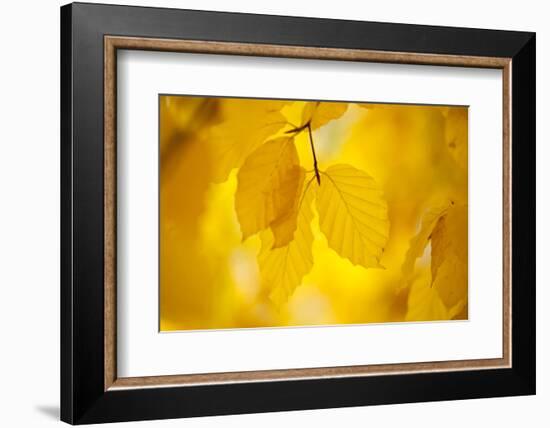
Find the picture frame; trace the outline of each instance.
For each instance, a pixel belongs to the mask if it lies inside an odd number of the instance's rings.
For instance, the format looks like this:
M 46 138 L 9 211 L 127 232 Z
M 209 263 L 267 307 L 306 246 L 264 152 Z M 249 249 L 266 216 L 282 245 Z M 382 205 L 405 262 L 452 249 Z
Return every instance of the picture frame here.
M 535 33 L 244 14 L 76 3 L 61 7 L 61 420 L 77 424 L 400 403 L 535 394 Z M 299 368 L 135 377 L 117 376 L 117 149 L 117 52 L 122 50 L 301 59 L 502 69 L 503 93 L 502 136 L 503 196 L 503 258 L 502 358 Z

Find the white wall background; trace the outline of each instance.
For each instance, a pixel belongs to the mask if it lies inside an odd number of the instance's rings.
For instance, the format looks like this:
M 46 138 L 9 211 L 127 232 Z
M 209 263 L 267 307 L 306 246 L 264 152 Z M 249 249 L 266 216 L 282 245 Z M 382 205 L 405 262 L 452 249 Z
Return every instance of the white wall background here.
M 8 427 L 42 427 L 58 425 L 59 386 L 59 8 L 63 2 L 56 0 L 28 1 L 4 2 L 0 11 L 1 53 L 0 80 L 0 324 L 0 425 Z M 537 31 L 537 201 L 537 284 L 538 395 L 534 397 L 507 398 L 343 409 L 336 409 L 136 423 L 124 426 L 193 427 L 224 427 L 337 426 L 355 427 L 374 426 L 441 427 L 496 426 L 500 428 L 522 426 L 547 426 L 550 420 L 546 407 L 550 404 L 550 317 L 544 303 L 549 300 L 550 267 L 545 240 L 550 238 L 550 202 L 546 183 L 550 183 L 549 104 L 545 97 L 550 96 L 550 30 L 545 2 L 534 0 L 513 1 L 497 0 L 483 2 L 472 0 L 450 3 L 433 0 L 368 2 L 353 0 L 323 1 L 318 0 L 255 2 L 243 0 L 171 0 L 121 1 L 127 4 L 379 21 Z

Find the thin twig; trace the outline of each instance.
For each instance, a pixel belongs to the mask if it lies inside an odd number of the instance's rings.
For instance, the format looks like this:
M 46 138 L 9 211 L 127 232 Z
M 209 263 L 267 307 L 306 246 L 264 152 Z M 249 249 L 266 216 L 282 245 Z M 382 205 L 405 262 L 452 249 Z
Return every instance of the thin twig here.
M 308 132 L 311 148 L 313 156 L 314 164 L 315 175 L 318 183 L 319 186 L 320 184 L 320 175 L 319 173 L 317 159 L 312 136 L 312 132 L 310 123 L 309 121 L 306 125 Z

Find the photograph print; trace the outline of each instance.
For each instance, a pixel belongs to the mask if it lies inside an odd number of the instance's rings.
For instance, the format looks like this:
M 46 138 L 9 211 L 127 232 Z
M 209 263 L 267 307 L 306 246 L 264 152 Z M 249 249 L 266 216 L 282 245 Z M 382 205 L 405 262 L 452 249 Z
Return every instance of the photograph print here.
M 361 102 L 214 97 L 161 94 L 159 98 L 160 220 L 160 331 L 260 328 L 468 320 L 468 106 L 389 104 Z

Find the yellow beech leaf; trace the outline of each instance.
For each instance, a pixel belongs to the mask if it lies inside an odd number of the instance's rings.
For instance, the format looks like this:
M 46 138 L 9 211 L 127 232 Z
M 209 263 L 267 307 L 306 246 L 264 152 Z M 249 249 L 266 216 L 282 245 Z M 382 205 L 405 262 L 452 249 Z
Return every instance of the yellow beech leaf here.
M 225 119 L 219 124 L 212 127 L 208 140 L 213 156 L 213 181 L 217 183 L 224 182 L 233 168 L 237 168 L 241 166 L 248 155 L 257 148 L 265 141 L 275 134 L 286 125 L 286 120 L 280 110 L 286 103 L 281 101 L 235 99 L 223 100 L 222 115 Z
M 423 217 L 420 230 L 416 236 L 411 239 L 402 269 L 405 278 L 408 278 L 414 271 L 416 259 L 422 256 L 426 247 L 430 241 L 432 233 L 438 221 L 447 211 L 447 206 L 443 207 L 435 208 L 428 211 Z
M 441 299 L 448 308 L 452 308 L 460 302 L 465 300 L 467 295 L 468 281 L 468 273 L 467 264 L 460 260 L 458 257 L 451 253 L 447 255 L 443 262 L 438 268 L 436 277 L 432 281 L 433 288 L 437 291 Z M 433 255 L 432 262 L 433 264 Z
M 467 295 L 468 277 L 468 215 L 467 206 L 463 205 L 452 204 L 443 216 L 438 219 L 431 236 L 432 247 L 431 252 L 431 260 L 432 282 L 434 287 L 439 293 L 444 303 L 449 307 L 455 306 L 460 301 L 465 299 Z
M 455 314 L 462 312 L 467 301 L 468 273 L 468 210 L 466 205 L 452 203 L 447 207 L 430 211 L 425 215 L 420 232 L 412 239 L 403 267 L 404 276 L 410 276 L 414 270 L 415 260 L 422 255 L 427 245 L 431 242 L 431 285 L 438 293 L 444 304 Z
M 431 283 L 429 278 L 420 277 L 411 281 L 411 284 L 408 296 L 406 321 L 427 321 L 448 320 L 452 319 L 459 320 L 463 320 L 468 318 L 468 311 L 467 298 L 463 298 L 459 300 L 453 305 L 446 304 L 437 289 Z M 467 290 L 463 290 L 463 294 Z
M 457 163 L 463 170 L 467 170 L 468 166 L 468 107 L 451 107 L 448 111 L 446 119 L 445 134 L 445 140 L 448 148 L 451 154 Z
M 243 241 L 250 236 L 270 226 L 273 221 L 287 214 L 294 207 L 294 198 L 286 196 L 294 194 L 299 184 L 297 171 L 299 161 L 293 137 L 284 137 L 268 141 L 253 152 L 246 160 L 237 175 L 238 183 L 235 195 L 235 208 L 243 236 Z
M 449 311 L 442 301 L 438 293 L 431 285 L 429 279 L 417 278 L 412 281 L 408 297 L 406 321 L 426 321 L 445 320 L 450 318 Z
M 464 320 L 468 319 L 468 300 L 467 298 L 463 300 L 462 300 L 450 310 L 451 319 L 456 320 Z
M 309 122 L 312 130 L 319 128 L 332 120 L 340 118 L 346 111 L 348 107 L 349 103 L 329 102 L 306 102 L 302 115 L 302 124 L 304 125 Z
M 272 231 L 268 229 L 260 233 L 261 247 L 258 259 L 260 273 L 263 284 L 270 292 L 270 299 L 279 306 L 288 300 L 294 291 L 301 283 L 303 278 L 313 267 L 312 243 L 314 238 L 311 229 L 311 222 L 313 218 L 311 206 L 314 190 L 310 180 L 306 185 L 298 207 L 297 226 L 293 240 L 283 247 L 273 248 L 274 239 Z
M 304 168 L 298 166 L 293 169 L 284 177 L 280 187 L 274 196 L 275 206 L 280 206 L 279 212 L 283 212 L 283 214 L 271 222 L 271 229 L 274 237 L 273 248 L 277 248 L 285 246 L 294 238 L 294 234 L 297 227 L 298 212 L 298 208 L 301 202 L 305 177 L 306 172 Z M 285 204 L 290 202 L 290 207 Z
M 432 278 L 436 278 L 438 270 L 448 256 L 455 256 L 461 263 L 467 263 L 468 259 L 468 217 L 467 206 L 463 205 L 458 205 L 453 203 L 437 221 L 431 235 L 432 251 L 432 262 L 431 264 Z
M 320 228 L 326 237 L 329 246 L 341 256 L 348 259 L 355 265 L 360 265 L 366 267 L 381 267 L 380 262 L 389 234 L 389 223 L 387 209 L 387 204 L 383 197 L 383 192 L 374 179 L 364 172 L 345 164 L 331 166 L 322 174 L 317 199 L 317 208 L 319 215 Z

